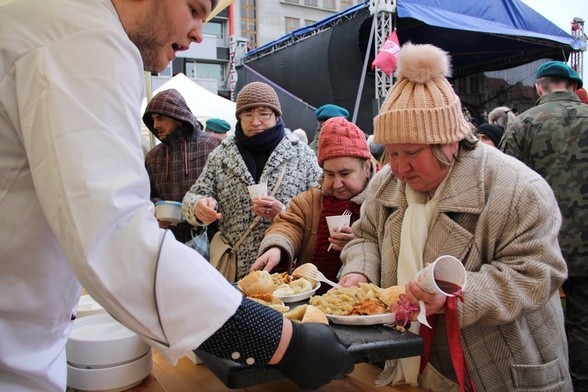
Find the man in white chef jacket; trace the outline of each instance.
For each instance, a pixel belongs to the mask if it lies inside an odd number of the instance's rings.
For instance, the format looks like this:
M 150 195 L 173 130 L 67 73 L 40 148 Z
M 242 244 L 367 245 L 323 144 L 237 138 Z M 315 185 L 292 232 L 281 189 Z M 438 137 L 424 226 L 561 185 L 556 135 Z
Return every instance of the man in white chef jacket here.
M 144 93 L 143 70 L 158 72 L 165 68 L 176 52 L 202 40 L 202 26 L 218 0 L 0 0 L 0 27 L 0 281 L 0 391 L 64 391 L 66 380 L 65 346 L 82 286 L 110 313 L 173 362 L 199 346 L 220 357 L 243 354 L 239 361 L 249 364 L 275 364 L 302 388 L 315 388 L 352 369 L 351 357 L 329 327 L 316 325 L 302 329 L 256 305 L 250 304 L 193 250 L 175 240 L 171 233 L 159 228 L 149 198 L 149 180 L 144 168 L 140 136 L 139 112 Z M 322 362 L 335 362 L 326 369 L 308 360 L 308 347 L 317 345 L 316 337 L 332 340 L 322 354 Z M 250 337 L 255 344 L 231 339 L 230 331 Z M 264 327 L 255 326 L 253 319 L 261 320 Z

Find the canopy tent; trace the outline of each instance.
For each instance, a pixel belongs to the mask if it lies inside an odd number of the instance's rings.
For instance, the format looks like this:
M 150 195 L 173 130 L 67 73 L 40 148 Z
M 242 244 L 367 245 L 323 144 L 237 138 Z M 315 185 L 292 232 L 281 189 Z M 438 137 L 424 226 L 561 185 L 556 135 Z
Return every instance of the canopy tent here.
M 192 112 L 200 122 L 204 125 L 207 120 L 211 118 L 220 118 L 228 122 L 231 126 L 231 130 L 234 131 L 236 120 L 235 114 L 236 108 L 235 102 L 226 99 L 200 86 L 182 73 L 179 73 L 154 91 L 153 95 L 172 88 L 177 90 L 183 97 Z M 148 102 L 144 99 L 141 108 L 141 119 L 143 115 Z
M 582 44 L 519 0 L 446 1 L 442 0 L 397 0 L 395 24 L 400 42 L 431 43 L 449 52 L 452 56 L 454 78 L 485 71 L 506 69 L 542 58 L 567 59 L 572 50 L 579 48 Z M 369 69 L 364 70 L 364 58 L 369 51 L 368 65 L 373 61 L 374 53 L 368 46 L 373 18 L 366 2 L 307 27 L 296 30 L 285 36 L 247 53 L 243 59 L 246 66 L 238 68 L 238 89 L 243 85 L 240 81 L 249 79 L 250 68 L 290 93 L 302 99 L 306 106 L 293 106 L 286 110 L 306 112 L 309 106 L 316 107 L 326 103 L 334 103 L 353 111 L 362 77 L 367 76 L 360 93 L 361 97 L 356 123 L 367 133 L 371 133 L 373 115 L 377 110 L 374 75 Z M 289 127 L 296 128 L 298 124 L 294 123 Z

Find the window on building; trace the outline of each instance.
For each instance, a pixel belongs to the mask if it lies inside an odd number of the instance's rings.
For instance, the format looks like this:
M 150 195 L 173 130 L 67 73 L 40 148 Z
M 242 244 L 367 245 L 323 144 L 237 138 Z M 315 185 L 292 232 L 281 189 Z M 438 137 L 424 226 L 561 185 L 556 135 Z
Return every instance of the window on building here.
M 332 10 L 336 10 L 336 0 L 323 0 L 323 8 L 325 9 Z
M 318 0 L 304 0 L 304 5 L 309 6 L 317 7 L 318 5 Z
M 300 21 L 298 18 L 286 17 L 285 18 L 285 29 L 286 33 L 288 33 L 300 27 Z
M 317 22 L 315 20 L 311 20 L 305 19 L 304 23 L 306 23 L 303 25 L 308 26 L 309 26 Z
M 249 49 L 257 47 L 257 38 L 256 15 L 256 11 L 255 0 L 243 0 L 240 2 L 241 22 L 241 33 L 244 37 L 248 37 L 249 41 L 248 43 Z
M 207 63 L 191 61 L 186 61 L 185 67 L 186 69 L 186 74 L 189 78 L 200 79 L 214 80 L 225 81 L 224 68 L 223 64 L 215 63 Z
M 220 39 L 224 37 L 223 31 L 223 27 L 222 23 L 211 21 L 204 24 L 203 25 L 202 29 L 204 34 L 211 35 L 213 35 Z
M 284 2 L 289 3 L 295 4 L 299 4 L 299 0 L 283 0 Z

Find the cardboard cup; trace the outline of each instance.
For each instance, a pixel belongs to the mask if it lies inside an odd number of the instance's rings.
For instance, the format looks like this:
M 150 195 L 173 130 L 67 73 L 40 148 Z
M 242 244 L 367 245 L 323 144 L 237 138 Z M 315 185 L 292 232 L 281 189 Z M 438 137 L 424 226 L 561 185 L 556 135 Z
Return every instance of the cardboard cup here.
M 341 227 L 349 226 L 350 224 L 350 215 L 339 215 L 335 216 L 327 216 L 326 218 L 329 229 L 330 234 L 331 236 Z
M 253 185 L 248 186 L 248 190 L 251 198 L 252 200 L 259 197 L 263 196 L 267 196 L 267 183 L 265 182 L 261 182 L 261 183 Z
M 442 294 L 451 297 L 459 289 L 463 290 L 467 282 L 467 276 L 465 268 L 460 260 L 452 256 L 445 255 L 439 257 L 433 262 L 429 264 L 415 275 L 415 279 L 420 287 L 427 292 L 435 294 Z

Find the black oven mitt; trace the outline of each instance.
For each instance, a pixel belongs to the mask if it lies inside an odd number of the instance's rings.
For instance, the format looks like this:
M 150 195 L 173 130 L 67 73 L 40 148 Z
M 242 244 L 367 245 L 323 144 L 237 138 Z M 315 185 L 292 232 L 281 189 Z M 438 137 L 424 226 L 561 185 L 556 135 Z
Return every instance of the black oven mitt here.
M 310 323 L 298 324 L 293 322 L 292 339 L 282 359 L 276 366 L 289 378 L 304 390 L 312 390 L 317 389 L 335 379 L 341 379 L 347 374 L 353 371 L 354 365 L 353 359 L 347 348 L 341 342 L 332 328 L 327 325 L 318 323 Z

